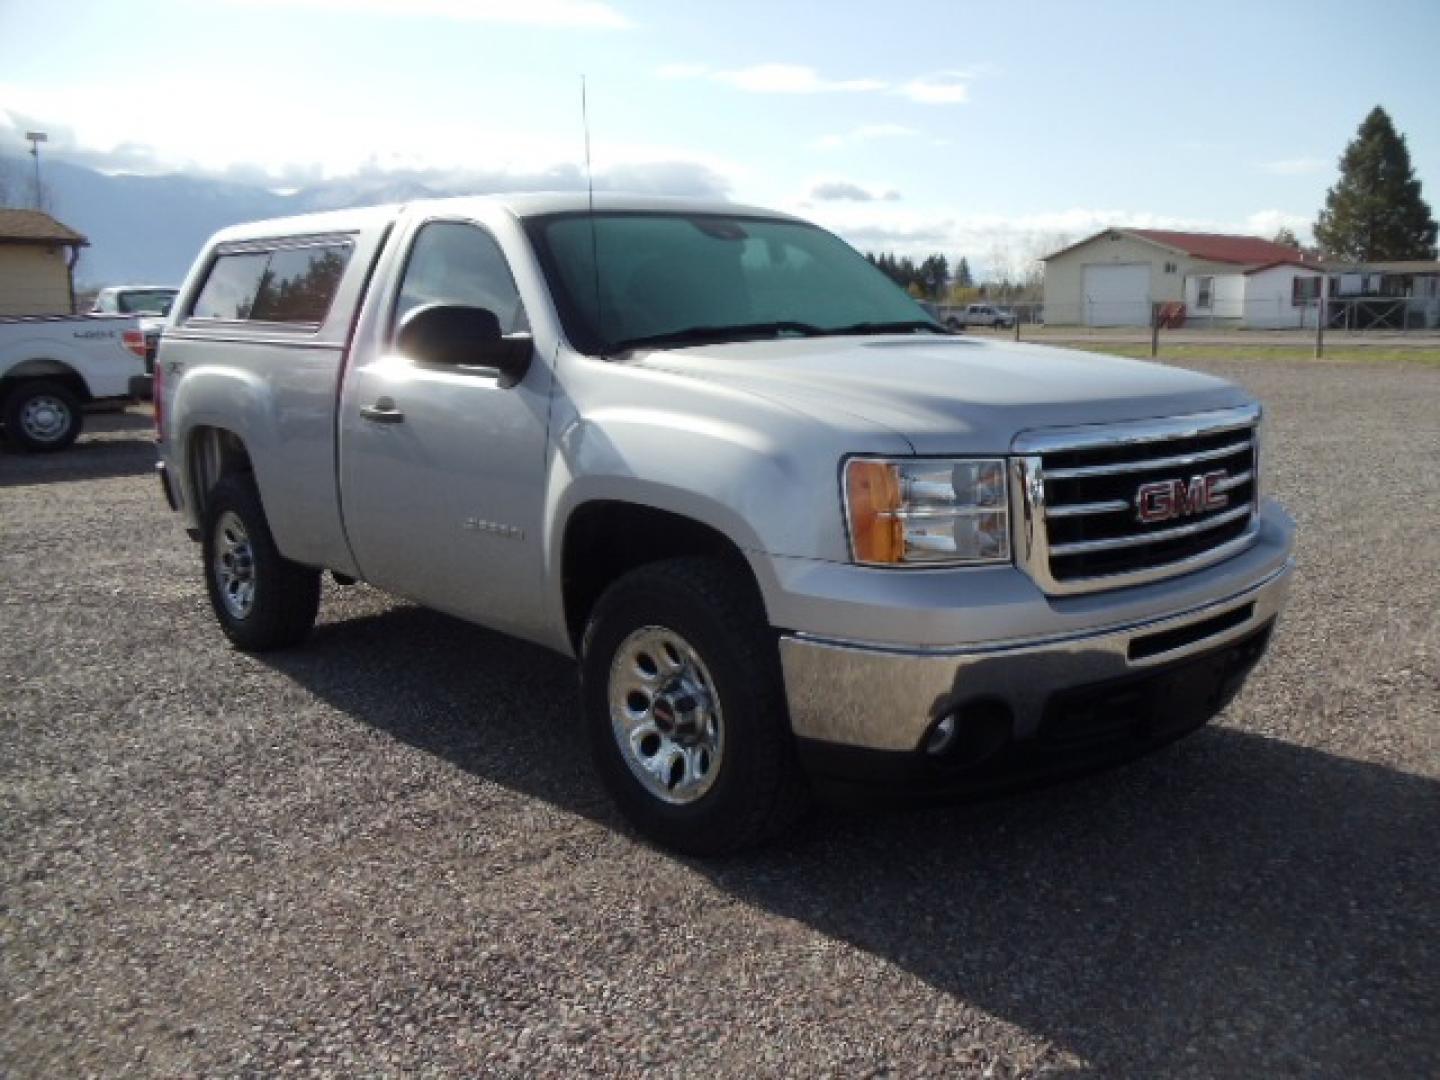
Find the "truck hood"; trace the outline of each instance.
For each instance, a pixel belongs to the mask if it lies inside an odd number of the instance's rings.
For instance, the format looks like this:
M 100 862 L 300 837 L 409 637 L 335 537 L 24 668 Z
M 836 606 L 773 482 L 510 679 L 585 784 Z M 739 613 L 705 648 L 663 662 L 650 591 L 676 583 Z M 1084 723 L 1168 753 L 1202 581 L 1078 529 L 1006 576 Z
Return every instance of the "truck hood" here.
M 1024 430 L 1172 416 L 1246 404 L 1252 399 L 1244 391 L 1222 379 L 1163 365 L 1046 346 L 936 336 L 890 335 L 861 338 L 804 338 L 711 345 L 635 353 L 629 363 L 727 384 L 823 419 L 859 418 L 906 438 L 919 454 L 1005 452 L 1016 434 Z

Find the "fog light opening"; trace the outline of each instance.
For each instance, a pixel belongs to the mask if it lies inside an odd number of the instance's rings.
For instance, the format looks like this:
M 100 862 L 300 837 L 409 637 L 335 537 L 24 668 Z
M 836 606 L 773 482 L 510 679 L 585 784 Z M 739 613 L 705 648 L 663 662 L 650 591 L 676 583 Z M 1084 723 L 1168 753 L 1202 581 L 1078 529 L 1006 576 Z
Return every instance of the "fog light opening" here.
M 950 768 L 971 768 L 981 765 L 999 755 L 1013 739 L 1013 718 L 1007 705 L 997 700 L 978 700 L 968 702 L 945 713 L 931 728 L 924 743 L 924 751 L 927 757 Z
M 946 713 L 932 728 L 925 743 L 925 752 L 932 756 L 941 756 L 953 745 L 958 725 L 956 713 Z

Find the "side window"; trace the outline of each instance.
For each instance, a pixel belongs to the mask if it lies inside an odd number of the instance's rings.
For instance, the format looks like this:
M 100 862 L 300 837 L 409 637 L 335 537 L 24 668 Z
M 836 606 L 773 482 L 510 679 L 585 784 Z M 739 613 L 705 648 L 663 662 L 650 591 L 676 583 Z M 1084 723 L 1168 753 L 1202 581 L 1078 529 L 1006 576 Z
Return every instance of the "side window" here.
M 439 303 L 486 308 L 496 315 L 503 334 L 526 332 L 529 326 L 519 295 L 504 255 L 497 242 L 481 228 L 460 222 L 433 222 L 423 226 L 411 249 L 395 313 L 396 327 L 409 311 L 426 304 Z
M 293 323 L 319 323 L 324 321 L 342 276 L 351 249 L 345 245 L 276 250 L 272 255 L 263 276 L 249 317 L 254 320 Z
M 245 320 L 249 318 L 269 257 L 269 252 L 219 255 L 190 314 L 194 318 L 229 320 Z
M 219 255 L 188 317 L 204 319 L 312 324 L 323 322 L 337 290 L 351 250 L 348 243 Z

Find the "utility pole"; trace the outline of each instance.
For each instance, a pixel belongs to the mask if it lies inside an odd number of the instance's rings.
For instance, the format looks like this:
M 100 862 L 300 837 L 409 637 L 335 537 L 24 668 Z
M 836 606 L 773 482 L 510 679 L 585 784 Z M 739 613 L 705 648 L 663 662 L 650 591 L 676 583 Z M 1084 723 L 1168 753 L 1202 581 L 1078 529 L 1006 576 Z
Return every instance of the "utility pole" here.
M 39 147 L 41 143 L 48 141 L 48 133 L 41 131 L 28 131 L 25 136 L 31 143 L 30 152 L 34 159 L 34 204 L 36 210 L 43 210 L 42 188 Z

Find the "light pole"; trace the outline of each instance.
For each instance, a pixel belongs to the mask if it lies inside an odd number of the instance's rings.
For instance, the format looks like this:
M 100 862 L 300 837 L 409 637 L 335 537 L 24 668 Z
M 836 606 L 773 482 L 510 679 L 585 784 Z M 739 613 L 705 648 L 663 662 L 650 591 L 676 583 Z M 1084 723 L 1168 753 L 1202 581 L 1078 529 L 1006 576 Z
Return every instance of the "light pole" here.
M 42 194 L 39 144 L 48 141 L 48 133 L 41 131 L 28 131 L 25 136 L 32 144 L 30 152 L 34 158 L 35 184 L 34 195 L 35 209 L 42 210 Z

